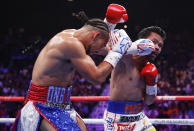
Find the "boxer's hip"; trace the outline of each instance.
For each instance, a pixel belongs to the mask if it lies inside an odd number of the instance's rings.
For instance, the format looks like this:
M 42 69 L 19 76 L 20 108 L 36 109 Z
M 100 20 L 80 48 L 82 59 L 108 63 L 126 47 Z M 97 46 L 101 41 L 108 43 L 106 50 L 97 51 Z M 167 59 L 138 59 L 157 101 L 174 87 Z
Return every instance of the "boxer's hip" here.
M 14 124 L 14 128 L 17 130 L 18 129 L 27 129 L 31 130 L 34 129 L 30 127 L 35 127 L 35 129 L 39 129 L 40 123 L 40 117 L 42 117 L 48 121 L 56 130 L 71 130 L 80 131 L 80 128 L 78 127 L 77 120 L 76 121 L 77 114 L 76 112 L 71 105 L 70 99 L 72 87 L 61 87 L 42 85 L 38 85 L 31 83 L 30 84 L 29 89 L 26 98 L 24 107 L 21 110 L 18 114 L 16 121 Z M 31 124 L 28 124 L 32 122 L 35 125 Z M 29 125 L 28 127 L 25 125 Z
M 119 101 L 109 100 L 108 103 L 108 107 L 106 111 L 105 109 L 104 115 L 104 119 L 105 123 L 104 126 L 104 130 L 109 131 L 117 130 L 118 131 L 127 130 L 131 130 L 140 131 L 145 129 L 149 129 L 153 128 L 153 127 L 146 115 L 144 114 L 143 109 L 143 105 L 142 101 L 136 102 L 123 102 Z
M 120 101 L 110 100 L 109 98 L 108 102 L 108 106 L 107 111 L 114 113 L 125 115 L 130 115 L 140 113 L 143 109 L 143 103 L 142 101 L 136 102 L 126 102 Z
M 81 131 L 81 130 L 79 127 L 76 119 L 77 115 L 76 111 L 73 108 L 69 109 L 62 108 L 58 107 L 45 105 L 44 103 L 34 102 L 33 102 L 29 100 L 24 106 L 18 114 L 16 118 L 15 122 L 13 126 L 13 130 L 19 131 L 24 130 L 32 131 L 39 130 L 40 124 L 42 119 L 44 119 L 48 121 L 56 130 L 66 130 L 66 131 L 70 130 Z
M 124 102 L 120 101 L 108 100 L 108 106 L 107 110 L 105 114 L 105 119 L 111 119 L 115 121 L 116 122 L 133 122 L 138 121 L 145 117 L 145 116 L 142 110 L 142 101 L 138 102 Z

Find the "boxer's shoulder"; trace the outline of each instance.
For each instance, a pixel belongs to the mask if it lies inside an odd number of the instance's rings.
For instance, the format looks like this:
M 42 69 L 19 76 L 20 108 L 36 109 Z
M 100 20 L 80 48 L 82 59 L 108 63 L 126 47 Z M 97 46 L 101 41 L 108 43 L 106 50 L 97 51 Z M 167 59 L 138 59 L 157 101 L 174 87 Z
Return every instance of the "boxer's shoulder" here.
M 81 41 L 75 37 L 73 36 L 73 32 L 75 31 L 68 31 L 70 30 L 66 31 L 68 32 L 64 31 L 56 35 L 54 39 L 55 39 L 54 43 L 56 41 L 54 48 L 55 48 L 60 52 L 62 52 L 60 53 L 66 56 L 64 57 L 72 57 L 85 54 L 85 49 Z
M 73 43 L 78 43 L 78 42 L 77 38 L 74 37 L 74 33 L 77 31 L 73 29 L 68 29 L 70 30 L 64 30 L 60 32 L 53 37 L 53 39 L 54 39 L 58 40 L 55 42 L 60 43 L 65 43 L 67 45 Z
M 61 32 L 60 32 L 53 37 L 50 41 L 49 43 L 52 43 L 50 44 L 60 48 L 61 49 L 70 48 L 68 49 L 77 48 L 83 47 L 82 43 L 75 37 L 74 38 L 74 34 L 76 30 L 70 29 L 72 30 L 65 30 Z

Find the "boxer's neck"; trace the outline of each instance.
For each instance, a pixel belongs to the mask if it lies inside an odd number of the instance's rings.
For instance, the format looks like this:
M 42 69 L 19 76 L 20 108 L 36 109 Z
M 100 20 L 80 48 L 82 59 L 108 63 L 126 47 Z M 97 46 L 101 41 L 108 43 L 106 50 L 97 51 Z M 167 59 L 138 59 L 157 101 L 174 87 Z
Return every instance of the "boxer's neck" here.
M 86 50 L 87 50 L 89 46 L 92 42 L 93 41 L 92 36 L 92 32 L 87 30 L 87 29 L 83 27 L 83 28 L 80 29 L 75 32 L 73 36 L 77 38 L 83 45 Z

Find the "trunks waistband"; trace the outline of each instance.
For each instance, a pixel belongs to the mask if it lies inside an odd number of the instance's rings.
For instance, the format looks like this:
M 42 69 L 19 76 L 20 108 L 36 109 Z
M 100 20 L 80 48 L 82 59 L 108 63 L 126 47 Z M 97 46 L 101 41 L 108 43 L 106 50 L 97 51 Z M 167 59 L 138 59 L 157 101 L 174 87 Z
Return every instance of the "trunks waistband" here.
M 136 102 L 126 102 L 111 100 L 109 98 L 108 102 L 108 106 L 107 111 L 114 113 L 127 115 L 131 114 L 135 114 L 140 113 L 143 109 L 143 103 L 142 101 Z
M 138 121 L 144 118 L 145 116 L 144 112 L 140 112 L 142 113 L 138 113 L 138 115 L 134 115 L 130 116 L 129 114 L 129 116 L 127 115 L 128 116 L 122 115 L 121 114 L 119 121 L 122 122 L 133 122 Z
M 69 87 L 62 87 L 54 86 L 42 85 L 38 85 L 31 83 L 30 83 L 28 91 L 26 101 L 25 99 L 25 103 L 30 100 L 31 101 L 43 103 L 47 103 L 60 104 L 66 104 L 66 105 L 70 104 L 70 99 L 72 87 L 71 86 Z

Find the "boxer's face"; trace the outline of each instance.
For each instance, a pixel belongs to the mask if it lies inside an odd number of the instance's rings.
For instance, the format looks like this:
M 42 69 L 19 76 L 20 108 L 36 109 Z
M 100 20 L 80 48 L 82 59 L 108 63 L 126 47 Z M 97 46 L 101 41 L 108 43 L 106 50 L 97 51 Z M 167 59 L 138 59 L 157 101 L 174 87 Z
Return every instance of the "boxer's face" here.
M 154 32 L 153 32 L 146 38 L 149 39 L 154 43 L 155 47 L 155 51 L 150 54 L 149 57 L 152 61 L 153 60 L 158 56 L 161 51 L 164 44 L 163 42 L 164 42 L 161 36 L 158 34 Z
M 98 38 L 92 43 L 94 44 L 91 44 L 90 52 L 91 54 L 95 53 L 104 47 L 105 47 L 108 41 L 108 38 L 103 38 L 105 39 L 99 38 Z

